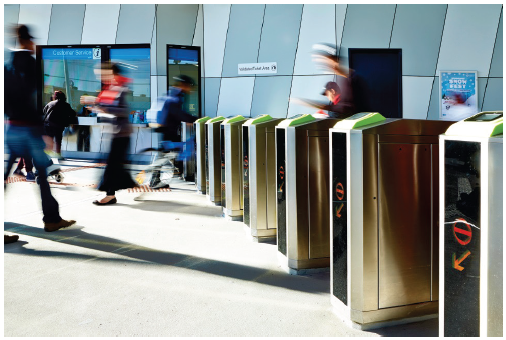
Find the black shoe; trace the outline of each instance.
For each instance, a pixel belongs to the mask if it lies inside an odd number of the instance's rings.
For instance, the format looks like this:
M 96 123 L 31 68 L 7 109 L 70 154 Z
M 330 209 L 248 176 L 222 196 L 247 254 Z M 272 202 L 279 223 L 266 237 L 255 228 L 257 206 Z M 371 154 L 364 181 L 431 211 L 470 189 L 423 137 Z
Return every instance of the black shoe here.
M 18 241 L 19 237 L 18 235 L 4 235 L 4 244 L 8 244 L 13 243 L 17 241 Z
M 96 200 L 92 202 L 94 203 L 92 204 L 99 205 L 108 205 L 117 203 L 117 199 L 115 198 L 114 198 L 109 201 L 105 203 L 102 203 Z

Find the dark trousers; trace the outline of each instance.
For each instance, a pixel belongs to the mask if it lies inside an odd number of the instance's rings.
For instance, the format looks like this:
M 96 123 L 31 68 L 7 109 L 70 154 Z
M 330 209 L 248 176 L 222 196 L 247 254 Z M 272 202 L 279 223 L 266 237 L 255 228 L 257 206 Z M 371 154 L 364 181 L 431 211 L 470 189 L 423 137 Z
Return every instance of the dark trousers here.
M 56 153 L 61 153 L 61 148 L 63 136 L 64 127 L 53 126 L 49 125 L 44 125 L 45 135 L 49 136 L 49 137 L 53 138 L 54 142 L 56 146 Z
M 17 157 L 21 157 L 25 159 L 32 159 L 36 169 L 39 174 L 39 186 L 40 190 L 43 214 L 43 221 L 47 223 L 55 223 L 60 221 L 59 208 L 58 202 L 54 198 L 51 193 L 49 184 L 47 180 L 47 173 L 46 168 L 49 162 L 48 156 L 44 152 L 45 144 L 42 138 L 42 127 L 15 126 L 10 125 L 6 133 L 6 143 L 10 154 L 8 166 L 4 173 L 4 179 L 6 179 L 14 162 Z
M 136 185 L 129 172 L 125 169 L 124 164 L 126 162 L 130 141 L 130 137 L 114 137 L 111 142 L 110 152 L 107 159 L 107 163 L 102 180 L 98 187 L 98 190 L 105 191 L 107 195 L 114 196 L 116 190 L 131 188 L 135 187 Z

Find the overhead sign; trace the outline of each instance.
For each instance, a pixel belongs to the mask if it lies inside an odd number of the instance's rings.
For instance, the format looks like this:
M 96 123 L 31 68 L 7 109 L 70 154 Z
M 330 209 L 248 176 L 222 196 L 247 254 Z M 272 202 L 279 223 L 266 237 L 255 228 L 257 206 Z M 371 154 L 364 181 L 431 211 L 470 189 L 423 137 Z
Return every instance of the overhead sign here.
M 477 86 L 477 71 L 440 71 L 440 119 L 445 120 L 450 120 L 459 121 L 478 113 Z
M 80 59 L 101 59 L 101 48 L 42 48 L 42 59 L 46 60 L 51 59 L 68 59 L 66 60 L 73 59 L 73 60 Z
M 265 63 L 256 63 L 242 64 L 238 64 L 238 74 L 240 75 L 251 74 L 276 74 L 277 72 L 277 62 L 269 62 Z

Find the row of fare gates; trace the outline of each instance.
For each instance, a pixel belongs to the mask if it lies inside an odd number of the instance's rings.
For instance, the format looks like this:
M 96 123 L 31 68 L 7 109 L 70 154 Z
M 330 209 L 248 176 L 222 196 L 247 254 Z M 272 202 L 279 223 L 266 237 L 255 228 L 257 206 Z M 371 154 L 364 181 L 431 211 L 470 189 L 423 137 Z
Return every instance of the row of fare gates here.
M 339 317 L 355 328 L 370 329 L 397 323 L 411 322 L 439 316 L 440 336 L 503 336 L 503 111 L 481 113 L 459 122 L 395 119 L 387 119 L 378 113 L 359 113 L 346 119 L 319 119 L 309 115 L 299 115 L 286 119 L 274 119 L 267 115 L 247 119 L 243 117 L 205 117 L 183 127 L 183 138 L 196 134 L 196 159 L 184 165 L 186 174 L 193 168 L 197 190 L 212 202 L 223 207 L 224 216 L 233 220 L 242 220 L 249 235 L 258 241 L 276 239 L 280 265 L 293 275 L 330 268 L 332 309 Z

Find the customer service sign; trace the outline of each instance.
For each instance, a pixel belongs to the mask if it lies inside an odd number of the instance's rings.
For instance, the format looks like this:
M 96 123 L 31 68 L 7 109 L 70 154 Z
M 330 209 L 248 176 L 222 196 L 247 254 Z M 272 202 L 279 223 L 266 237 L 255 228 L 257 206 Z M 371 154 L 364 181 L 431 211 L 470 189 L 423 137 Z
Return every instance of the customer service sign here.
M 265 63 L 256 63 L 242 64 L 238 64 L 238 74 L 240 75 L 255 74 L 276 74 L 277 72 L 277 62 L 269 62 Z
M 445 120 L 453 120 L 458 121 L 478 113 L 477 88 L 477 71 L 440 71 L 440 119 Z

